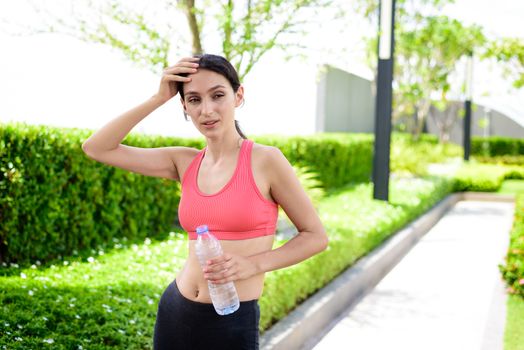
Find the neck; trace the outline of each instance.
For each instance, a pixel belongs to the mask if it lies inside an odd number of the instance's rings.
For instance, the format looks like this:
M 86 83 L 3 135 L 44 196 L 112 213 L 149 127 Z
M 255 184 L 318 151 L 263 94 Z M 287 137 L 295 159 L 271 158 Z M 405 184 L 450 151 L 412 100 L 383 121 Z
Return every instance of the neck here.
M 243 141 L 242 137 L 238 133 L 234 133 L 233 135 L 229 136 L 225 136 L 219 139 L 207 139 L 207 147 L 205 157 L 209 159 L 213 163 L 217 163 L 222 159 L 227 158 L 232 155 L 236 155 Z

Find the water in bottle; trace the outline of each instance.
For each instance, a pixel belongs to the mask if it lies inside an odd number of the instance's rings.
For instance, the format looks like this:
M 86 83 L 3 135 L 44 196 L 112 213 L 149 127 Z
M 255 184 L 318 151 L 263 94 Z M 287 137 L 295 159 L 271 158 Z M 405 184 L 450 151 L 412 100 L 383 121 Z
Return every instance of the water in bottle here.
M 239 309 L 239 298 L 234 283 L 230 282 L 223 284 L 214 284 L 208 281 L 209 293 L 216 312 L 220 315 L 228 315 Z M 217 257 L 223 254 L 223 253 L 220 243 L 217 238 L 210 233 L 206 225 L 197 227 L 197 239 L 195 244 L 196 252 L 199 262 L 202 267 L 206 266 L 207 260 Z

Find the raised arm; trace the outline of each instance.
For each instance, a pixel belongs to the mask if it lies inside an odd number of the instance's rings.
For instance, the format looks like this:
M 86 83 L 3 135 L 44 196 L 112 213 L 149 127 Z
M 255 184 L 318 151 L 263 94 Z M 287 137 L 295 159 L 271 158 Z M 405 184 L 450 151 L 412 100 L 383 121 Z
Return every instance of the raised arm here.
M 144 102 L 112 120 L 90 136 L 82 145 L 82 150 L 91 158 L 100 162 L 149 176 L 161 177 L 178 180 L 179 176 L 176 166 L 179 159 L 190 154 L 192 150 L 185 147 L 175 147 L 141 148 L 124 145 L 120 143 L 136 125 L 155 110 L 177 94 L 176 82 L 186 82 L 191 78 L 179 76 L 180 73 L 188 73 L 196 71 L 198 58 L 184 58 L 164 71 L 158 92 Z

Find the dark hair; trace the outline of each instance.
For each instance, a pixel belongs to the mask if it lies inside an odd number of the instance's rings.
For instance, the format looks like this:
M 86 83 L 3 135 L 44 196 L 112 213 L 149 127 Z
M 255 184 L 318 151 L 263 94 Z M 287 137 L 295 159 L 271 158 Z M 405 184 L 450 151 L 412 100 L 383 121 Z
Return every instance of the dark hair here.
M 192 56 L 200 58 L 198 68 L 202 69 L 206 69 L 217 73 L 223 76 L 228 80 L 232 87 L 234 92 L 237 92 L 241 84 L 237 73 L 235 69 L 232 65 L 228 60 L 221 56 L 210 54 L 203 54 L 201 55 L 196 55 Z M 177 82 L 177 89 L 182 99 L 184 99 L 184 92 L 183 90 L 184 82 Z M 237 131 L 242 138 L 247 139 L 247 138 L 242 131 L 237 120 L 235 120 L 235 126 Z M 188 73 L 182 73 L 181 76 L 188 76 Z M 184 113 L 186 120 L 188 120 L 186 114 Z

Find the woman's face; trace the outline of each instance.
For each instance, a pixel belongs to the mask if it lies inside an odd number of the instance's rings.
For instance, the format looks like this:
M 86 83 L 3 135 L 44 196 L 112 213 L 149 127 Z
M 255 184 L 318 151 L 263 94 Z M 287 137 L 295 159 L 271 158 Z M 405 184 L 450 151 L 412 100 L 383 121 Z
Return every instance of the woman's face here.
M 234 120 L 235 108 L 239 106 L 242 101 L 243 95 L 243 88 L 241 85 L 235 94 L 229 81 L 222 75 L 206 69 L 199 69 L 196 73 L 188 75 L 192 80 L 184 84 L 184 99 L 182 102 L 185 112 L 190 116 L 194 124 L 201 133 L 205 135 L 211 135 L 220 133 L 234 127 Z

